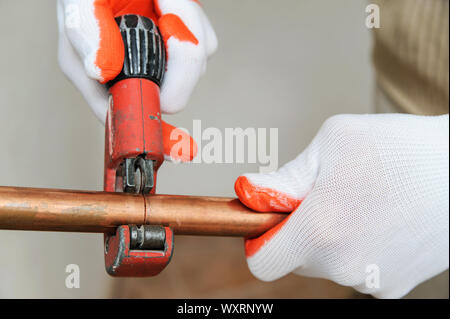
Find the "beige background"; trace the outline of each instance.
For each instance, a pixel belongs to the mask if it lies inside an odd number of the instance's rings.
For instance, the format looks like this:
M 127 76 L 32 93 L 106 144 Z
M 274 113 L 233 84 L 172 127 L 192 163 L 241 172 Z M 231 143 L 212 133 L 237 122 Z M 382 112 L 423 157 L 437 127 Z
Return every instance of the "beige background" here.
M 204 0 L 204 6 L 219 37 L 219 50 L 208 65 L 208 72 L 200 82 L 186 110 L 179 114 L 164 118 L 172 123 L 191 129 L 193 119 L 201 119 L 203 127 L 279 127 L 279 163 L 283 164 L 298 154 L 308 143 L 326 118 L 337 113 L 363 113 L 372 110 L 372 73 L 370 65 L 370 33 L 364 26 L 365 2 L 350 0 L 341 1 L 293 0 L 288 1 L 228 0 Z M 55 1 L 12 1 L 0 0 L 0 47 L 0 185 L 7 185 L 97 190 L 102 188 L 103 164 L 103 129 L 80 95 L 59 70 L 56 60 L 57 39 Z M 0 297 L 96 297 L 123 296 L 131 281 L 115 280 L 106 275 L 103 264 L 102 235 L 0 231 Z M 136 293 L 128 292 L 125 296 L 180 297 L 200 296 L 237 297 L 259 296 L 266 289 L 271 297 L 308 296 L 315 297 L 348 295 L 349 291 L 324 281 L 311 279 L 300 282 L 297 287 L 287 284 L 292 275 L 280 283 L 262 283 L 255 281 L 246 269 L 241 239 L 177 238 L 174 258 L 164 277 L 146 279 L 150 290 Z M 159 172 L 159 193 L 233 196 L 233 182 L 242 172 L 257 171 L 257 164 L 178 165 L 165 164 Z M 65 289 L 65 266 L 72 262 L 81 267 L 81 289 Z M 286 293 L 305 288 L 303 295 Z M 224 290 L 213 283 L 225 280 Z M 240 280 L 246 288 L 234 284 Z M 173 280 L 177 272 L 181 279 Z M 217 262 L 225 258 L 229 263 Z

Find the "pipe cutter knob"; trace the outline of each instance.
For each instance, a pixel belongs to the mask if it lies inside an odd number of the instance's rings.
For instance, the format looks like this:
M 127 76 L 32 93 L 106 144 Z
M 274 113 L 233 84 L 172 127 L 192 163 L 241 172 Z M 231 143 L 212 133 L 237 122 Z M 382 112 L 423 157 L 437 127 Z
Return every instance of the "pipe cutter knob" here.
M 107 86 L 110 87 L 117 82 L 124 79 L 133 78 L 145 78 L 152 81 L 160 86 L 165 70 L 165 54 L 164 43 L 158 28 L 151 19 L 138 15 L 128 14 L 116 18 L 123 40 L 125 52 L 124 63 L 121 73 L 113 80 L 107 83 Z

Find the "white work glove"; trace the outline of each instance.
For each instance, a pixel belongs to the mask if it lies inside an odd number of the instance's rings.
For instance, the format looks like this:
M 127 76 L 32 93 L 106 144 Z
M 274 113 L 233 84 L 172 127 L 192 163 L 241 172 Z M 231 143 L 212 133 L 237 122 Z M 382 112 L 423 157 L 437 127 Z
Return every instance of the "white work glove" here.
M 395 114 L 375 115 L 338 115 L 327 120 L 313 141 L 298 157 L 275 172 L 267 174 L 246 174 L 238 178 L 235 185 L 236 194 L 244 204 L 257 211 L 292 212 L 285 221 L 258 238 L 247 240 L 245 246 L 249 268 L 256 277 L 265 281 L 272 281 L 292 272 L 305 276 L 325 278 L 345 286 L 350 286 L 361 292 L 384 298 L 402 297 L 418 284 L 448 268 L 449 260 L 449 115 L 431 117 Z
M 123 66 L 124 52 L 123 41 L 114 17 L 126 14 L 138 14 L 152 19 L 158 26 L 165 43 L 167 56 L 166 71 L 161 87 L 160 100 L 162 113 L 174 113 L 183 109 L 200 77 L 206 70 L 207 58 L 214 53 L 217 47 L 217 38 L 198 1 L 189 0 L 57 0 L 59 35 L 58 59 L 62 70 L 80 91 L 100 121 L 105 122 L 109 99 L 107 90 L 103 84 L 115 78 L 120 72 Z M 170 134 L 174 127 L 163 122 L 163 141 L 167 158 L 172 145 L 177 141 L 170 141 Z M 196 154 L 192 153 L 177 159 L 190 160 Z

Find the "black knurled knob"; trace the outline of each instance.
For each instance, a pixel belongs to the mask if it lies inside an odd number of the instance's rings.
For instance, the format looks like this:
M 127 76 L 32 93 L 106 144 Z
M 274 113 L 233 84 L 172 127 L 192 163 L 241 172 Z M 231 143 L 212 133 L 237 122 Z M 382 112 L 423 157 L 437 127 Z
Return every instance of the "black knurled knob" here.
M 159 87 L 163 78 L 165 70 L 165 52 L 164 43 L 157 26 L 151 19 L 142 16 L 130 14 L 121 16 L 116 18 L 122 37 L 124 43 L 125 53 L 123 68 L 119 75 L 113 80 L 107 83 L 107 86 L 110 87 L 117 82 L 124 79 L 133 78 L 145 78 L 155 82 Z

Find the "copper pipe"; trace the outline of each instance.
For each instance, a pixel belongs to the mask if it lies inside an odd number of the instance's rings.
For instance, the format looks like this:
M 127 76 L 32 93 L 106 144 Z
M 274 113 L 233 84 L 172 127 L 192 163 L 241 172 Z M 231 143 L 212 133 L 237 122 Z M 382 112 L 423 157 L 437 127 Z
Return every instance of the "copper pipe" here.
M 56 231 L 99 232 L 108 232 L 113 231 L 113 227 L 122 224 L 143 224 L 145 207 L 141 196 L 125 195 L 117 193 L 72 191 L 47 189 L 5 187 L 0 187 L 0 229 Z
M 116 226 L 122 225 L 135 224 L 139 225 L 146 224 L 170 226 L 174 230 L 175 234 L 256 237 L 285 219 L 286 214 L 268 213 L 255 213 L 244 206 L 237 199 L 229 198 L 166 195 L 151 195 L 147 196 L 116 193 L 9 187 L 0 187 L 0 229 L 52 231 L 91 232 L 107 233 L 114 232 Z
M 250 210 L 246 207 L 237 199 L 230 198 L 210 197 L 179 196 L 173 195 L 152 195 L 146 197 L 146 224 L 152 224 L 169 226 L 174 230 L 176 234 L 197 235 L 233 236 L 250 237 L 255 237 L 262 234 L 283 220 L 286 216 L 285 214 L 265 213 L 257 213 Z

